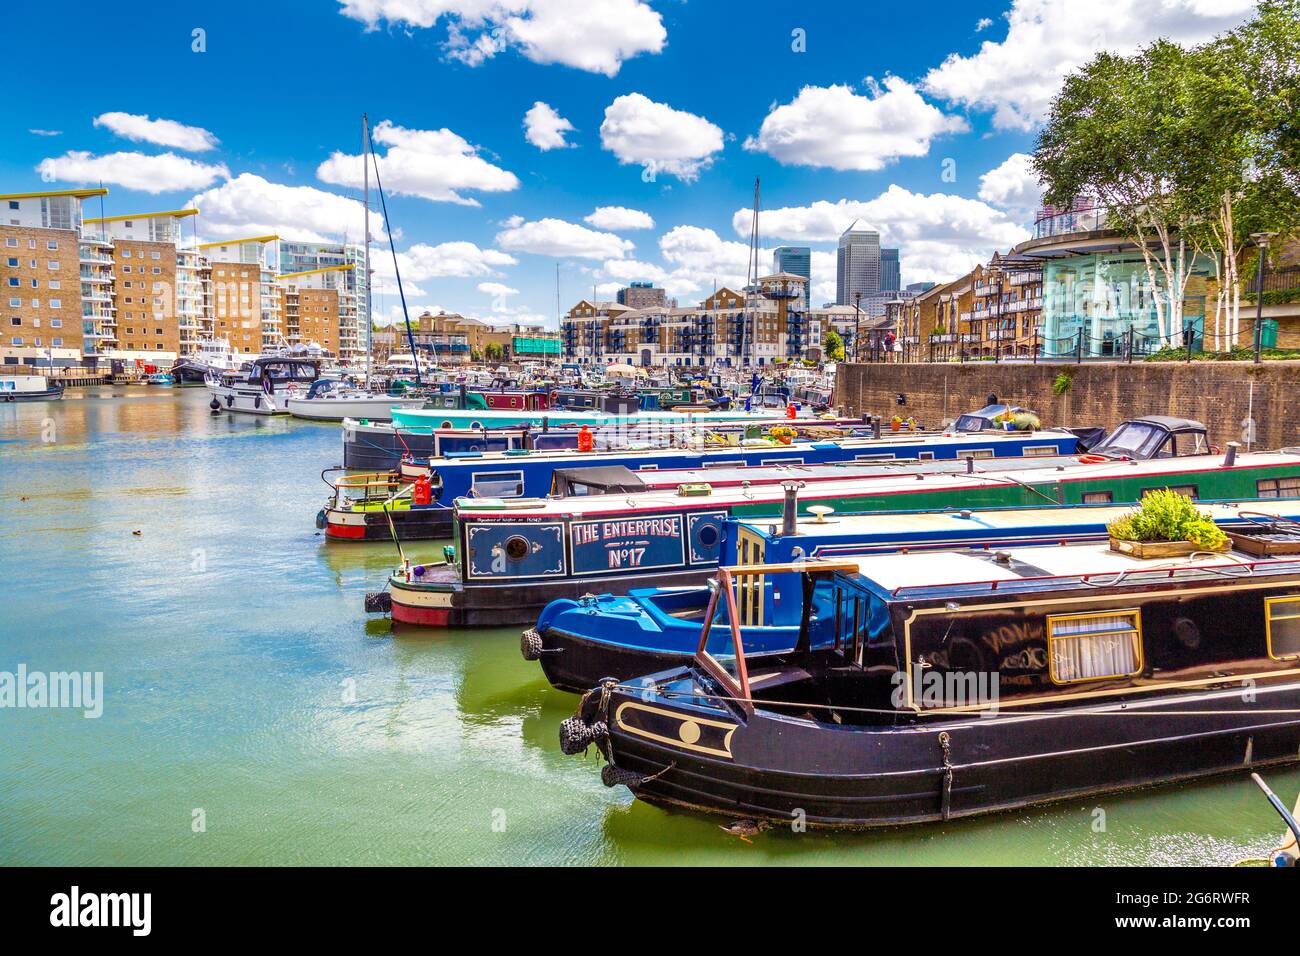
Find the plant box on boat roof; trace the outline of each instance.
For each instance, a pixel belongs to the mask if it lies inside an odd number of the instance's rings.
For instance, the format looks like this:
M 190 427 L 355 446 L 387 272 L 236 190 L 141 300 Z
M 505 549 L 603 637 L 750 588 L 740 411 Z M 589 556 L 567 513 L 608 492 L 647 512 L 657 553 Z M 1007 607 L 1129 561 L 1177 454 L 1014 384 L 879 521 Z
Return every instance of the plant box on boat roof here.
M 1230 550 L 1231 543 L 1228 537 L 1214 522 L 1209 514 L 1196 509 L 1189 497 L 1171 489 L 1165 488 L 1151 491 L 1144 495 L 1136 510 L 1120 517 L 1108 526 L 1111 549 L 1139 558 L 1163 558 L 1194 554 L 1198 552 L 1222 552 Z

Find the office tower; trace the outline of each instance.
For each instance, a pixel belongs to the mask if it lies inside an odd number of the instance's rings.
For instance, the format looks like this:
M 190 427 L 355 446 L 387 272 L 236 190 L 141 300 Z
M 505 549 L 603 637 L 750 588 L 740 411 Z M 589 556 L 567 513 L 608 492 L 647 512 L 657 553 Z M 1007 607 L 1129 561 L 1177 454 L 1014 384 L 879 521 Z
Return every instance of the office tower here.
M 860 220 L 855 220 L 840 237 L 837 255 L 837 304 L 854 305 L 855 294 L 867 295 L 879 292 L 881 287 L 881 254 L 879 233 L 866 228 Z
M 808 290 L 811 286 L 811 251 L 809 247 L 782 246 L 775 249 L 773 254 L 774 272 L 779 273 L 788 273 L 800 276 L 809 281 L 806 283 L 802 306 L 805 311 L 809 308 L 809 295 Z
M 899 291 L 901 287 L 901 277 L 899 249 L 895 248 L 882 248 L 880 252 L 880 291 Z

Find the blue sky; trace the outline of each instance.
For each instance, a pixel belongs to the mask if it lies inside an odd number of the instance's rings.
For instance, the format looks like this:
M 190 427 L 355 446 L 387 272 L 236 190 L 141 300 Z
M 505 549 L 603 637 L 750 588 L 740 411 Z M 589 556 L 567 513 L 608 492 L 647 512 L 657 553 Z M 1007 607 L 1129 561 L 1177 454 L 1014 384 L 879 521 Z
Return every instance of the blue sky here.
M 833 296 L 833 237 L 858 216 L 882 231 L 884 244 L 902 246 L 903 282 L 950 279 L 989 253 L 1027 236 L 1037 192 L 1024 155 L 1062 74 L 1100 48 L 1128 51 L 1162 34 L 1187 43 L 1203 40 L 1249 16 L 1248 0 L 1111 0 L 1105 11 L 1073 0 L 899 3 L 726 3 L 716 0 L 370 0 L 90 7 L 55 1 L 6 10 L 7 33 L 46 40 L 12 45 L 6 75 L 42 78 L 6 105 L 0 154 L 0 192 L 106 184 L 108 216 L 198 204 L 200 239 L 278 232 L 286 236 L 359 238 L 360 115 L 366 111 L 377 128 L 379 158 L 409 303 L 498 320 L 555 320 L 555 264 L 559 262 L 562 306 L 638 277 L 661 282 L 685 304 L 743 276 L 754 178 L 762 179 L 762 245 L 805 244 L 814 247 L 814 303 Z M 378 317 L 397 309 L 389 257 L 376 255 Z

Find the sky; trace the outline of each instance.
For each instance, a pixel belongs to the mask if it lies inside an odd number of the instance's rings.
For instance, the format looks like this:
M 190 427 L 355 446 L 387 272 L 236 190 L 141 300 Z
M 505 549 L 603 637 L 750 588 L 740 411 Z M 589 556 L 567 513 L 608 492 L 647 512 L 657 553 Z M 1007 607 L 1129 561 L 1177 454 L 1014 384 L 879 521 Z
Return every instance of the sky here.
M 375 317 L 381 322 L 401 316 L 390 238 L 411 314 L 442 309 L 494 321 L 557 322 L 557 289 L 563 311 L 582 298 L 609 298 L 628 281 L 652 280 L 685 305 L 745 279 L 755 179 L 761 183 L 760 235 L 764 270 L 778 244 L 812 246 L 814 304 L 834 299 L 834 240 L 855 218 L 880 231 L 883 245 L 901 247 L 902 282 L 947 281 L 1028 236 L 1040 194 L 1027 159 L 1061 77 L 1101 49 L 1129 52 L 1160 36 L 1200 43 L 1250 17 L 1248 0 L 1054 0 L 804 3 L 720 0 L 351 0 L 93 5 L 22 0 L 5 8 L 9 35 L 46 39 L 7 46 L 6 76 L 41 78 L 9 98 L 0 125 L 0 193 L 106 185 L 101 214 L 109 216 L 198 206 L 192 222 L 200 241 L 275 233 L 288 238 L 361 241 L 361 117 L 368 114 L 388 205 L 390 237 L 371 186 Z

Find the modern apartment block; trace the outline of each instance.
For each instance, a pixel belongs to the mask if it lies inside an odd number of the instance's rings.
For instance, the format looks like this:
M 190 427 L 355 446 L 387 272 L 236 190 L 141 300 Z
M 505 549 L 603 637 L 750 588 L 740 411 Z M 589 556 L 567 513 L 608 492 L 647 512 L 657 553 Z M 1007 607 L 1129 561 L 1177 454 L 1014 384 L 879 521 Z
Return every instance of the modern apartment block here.
M 109 265 L 95 244 L 83 250 L 81 240 L 83 200 L 107 194 L 105 189 L 84 189 L 0 195 L 0 285 L 3 289 L 4 336 L 0 344 L 0 355 L 5 365 L 39 365 L 72 366 L 81 363 L 83 354 L 95 354 L 112 336 L 111 296 L 102 274 Z M 82 255 L 88 256 L 83 277 Z
M 354 294 L 348 291 L 349 284 L 347 274 L 353 270 L 353 265 L 338 265 L 277 276 L 280 311 L 285 341 L 290 345 L 317 345 L 348 366 L 364 355 L 364 349 L 357 349 L 356 306 Z
M 169 365 L 179 356 L 196 350 L 200 337 L 210 333 L 202 286 L 202 261 L 192 237 L 187 244 L 184 235 L 186 221 L 199 213 L 197 209 L 174 210 L 87 219 L 83 220 L 83 243 L 97 242 L 99 250 L 111 258 L 111 291 L 116 330 L 112 357 Z
M 343 242 L 331 243 L 292 241 L 282 239 L 279 243 L 278 268 L 281 274 L 301 274 L 323 269 L 336 269 L 340 303 L 340 324 L 338 332 L 338 354 L 342 360 L 353 363 L 362 360 L 366 350 L 367 332 L 371 322 L 369 307 L 368 282 L 365 267 L 365 251 L 363 245 Z
M 881 250 L 879 233 L 869 229 L 859 220 L 855 220 L 840 237 L 837 252 L 837 290 L 836 303 L 842 305 L 854 305 L 856 297 L 881 292 Z
M 286 343 L 280 309 L 280 291 L 269 263 L 278 261 L 278 257 L 268 252 L 270 244 L 278 241 L 279 236 L 270 235 L 199 244 L 199 248 L 210 264 L 213 335 L 228 340 L 232 349 L 238 353 L 255 354 L 280 348 Z

